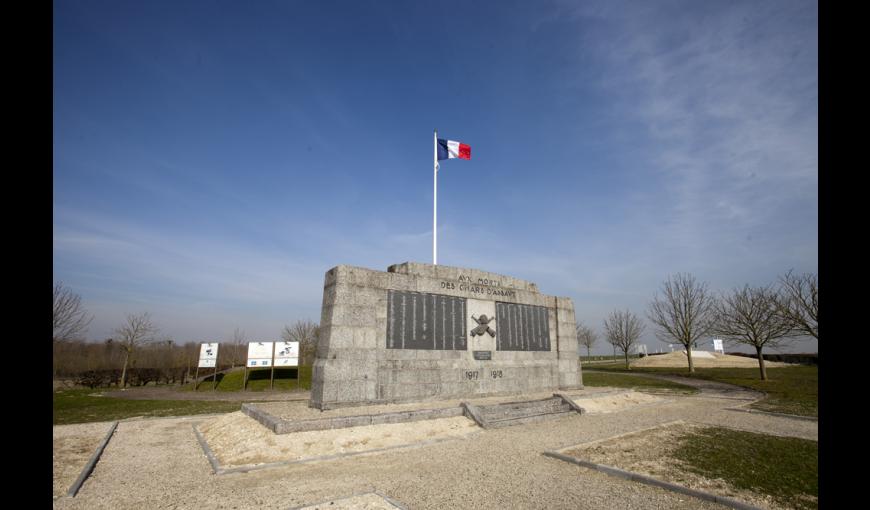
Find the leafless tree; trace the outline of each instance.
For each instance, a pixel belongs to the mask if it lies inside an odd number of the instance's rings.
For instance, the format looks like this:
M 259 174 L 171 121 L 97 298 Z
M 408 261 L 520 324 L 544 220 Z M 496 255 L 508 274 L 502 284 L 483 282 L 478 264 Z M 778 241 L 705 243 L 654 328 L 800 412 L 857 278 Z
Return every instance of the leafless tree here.
M 741 289 L 734 289 L 731 294 L 723 296 L 717 303 L 717 318 L 714 332 L 730 342 L 752 346 L 756 349 L 762 381 L 767 379 L 766 370 L 762 351 L 764 347 L 777 347 L 783 345 L 792 329 L 790 322 L 779 315 L 778 302 L 781 298 L 771 286 L 753 287 L 746 285 Z
M 245 332 L 237 327 L 234 331 L 232 343 L 231 348 L 232 353 L 231 356 L 231 369 L 235 366 L 237 359 L 242 351 L 243 345 L 245 342 L 246 337 Z M 239 362 L 242 365 L 247 364 Z
M 284 341 L 294 341 L 299 342 L 300 358 L 300 365 L 307 365 L 311 364 L 316 353 L 320 330 L 319 325 L 309 320 L 297 320 L 292 327 L 286 325 L 282 331 L 281 336 Z
M 629 353 L 631 349 L 636 343 L 645 328 L 640 318 L 629 310 L 612 312 L 609 317 L 604 320 L 604 327 L 606 340 L 624 353 L 626 368 L 630 370 L 629 359 Z
M 678 343 L 684 346 L 687 355 L 689 372 L 694 373 L 692 354 L 692 345 L 711 331 L 716 317 L 715 297 L 708 290 L 706 283 L 700 283 L 692 275 L 678 273 L 663 283 L 661 296 L 657 293 L 650 304 L 647 317 L 654 324 L 658 340 L 669 344 Z
M 94 316 L 89 317 L 81 304 L 80 296 L 64 286 L 61 281 L 54 285 L 53 296 L 53 341 L 81 340 Z
M 575 327 L 576 327 L 577 337 L 580 345 L 587 347 L 587 357 L 591 357 L 591 349 L 595 344 L 600 336 L 591 328 L 578 321 Z
M 815 274 L 807 273 L 800 275 L 793 274 L 791 269 L 785 275 L 780 277 L 780 288 L 778 306 L 778 312 L 780 316 L 791 324 L 793 336 L 809 335 L 818 340 L 818 280 Z
M 135 315 L 131 314 L 127 316 L 126 324 L 115 330 L 116 340 L 122 348 L 125 354 L 120 384 L 123 389 L 126 383 L 126 374 L 128 365 L 131 358 L 136 349 L 141 346 L 150 343 L 154 341 L 154 334 L 158 331 L 151 321 L 150 314 L 146 312 L 140 315 Z

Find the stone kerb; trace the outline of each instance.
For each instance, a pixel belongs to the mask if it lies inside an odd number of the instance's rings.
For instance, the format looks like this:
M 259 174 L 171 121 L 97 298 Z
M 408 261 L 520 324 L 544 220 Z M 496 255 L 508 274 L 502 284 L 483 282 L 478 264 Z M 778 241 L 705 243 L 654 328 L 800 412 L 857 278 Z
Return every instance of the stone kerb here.
M 552 390 L 582 387 L 578 358 L 573 305 L 570 299 L 542 295 L 534 283 L 483 271 L 415 263 L 393 265 L 385 272 L 343 265 L 330 269 L 325 276 L 320 340 L 313 372 L 311 406 L 322 409 L 353 405 L 417 401 L 454 397 L 508 394 L 533 390 Z M 550 338 L 550 351 L 512 351 L 495 349 L 495 341 L 485 336 L 472 339 L 466 330 L 466 350 L 403 349 L 387 347 L 388 291 L 419 293 L 464 298 L 467 303 L 501 302 L 546 307 Z M 490 352 L 490 360 L 474 359 L 474 345 Z

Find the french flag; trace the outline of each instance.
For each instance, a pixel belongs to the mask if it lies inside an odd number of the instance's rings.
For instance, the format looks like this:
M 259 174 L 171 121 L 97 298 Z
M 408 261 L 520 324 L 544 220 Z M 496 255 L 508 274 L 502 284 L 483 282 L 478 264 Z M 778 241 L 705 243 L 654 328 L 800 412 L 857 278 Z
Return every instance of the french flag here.
M 453 159 L 456 158 L 470 160 L 471 158 L 471 149 L 469 145 L 456 141 L 442 139 L 438 139 L 437 152 L 437 160 Z

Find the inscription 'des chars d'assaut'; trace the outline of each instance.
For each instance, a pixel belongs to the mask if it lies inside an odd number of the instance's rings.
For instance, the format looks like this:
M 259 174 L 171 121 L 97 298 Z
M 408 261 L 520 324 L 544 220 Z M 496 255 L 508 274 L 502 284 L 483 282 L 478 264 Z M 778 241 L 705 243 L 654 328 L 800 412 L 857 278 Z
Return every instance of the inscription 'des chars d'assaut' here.
M 441 289 L 457 290 L 489 296 L 494 296 L 515 297 L 516 291 L 508 289 L 494 288 L 501 286 L 498 280 L 483 278 L 479 278 L 475 281 L 470 276 L 459 275 L 459 282 L 441 281 Z

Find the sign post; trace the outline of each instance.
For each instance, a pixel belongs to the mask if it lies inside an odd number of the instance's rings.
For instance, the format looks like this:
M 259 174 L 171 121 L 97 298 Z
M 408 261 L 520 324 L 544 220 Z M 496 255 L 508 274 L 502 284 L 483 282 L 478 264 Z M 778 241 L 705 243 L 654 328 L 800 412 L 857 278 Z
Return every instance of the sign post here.
M 274 342 L 272 345 L 272 351 L 271 356 L 273 360 L 272 367 L 271 365 L 270 386 L 270 391 L 274 389 Z
M 201 366 L 205 368 L 211 367 L 215 370 L 214 375 L 213 390 L 215 389 L 216 383 L 216 370 L 217 366 L 216 363 L 219 344 L 215 342 L 216 343 L 202 343 L 200 351 L 199 360 L 194 381 L 195 389 L 196 390 L 198 386 L 198 370 Z
M 271 367 L 273 363 L 274 346 L 274 342 L 249 342 L 248 347 L 248 352 L 246 368 L 262 368 Z
M 299 386 L 299 372 L 298 368 L 299 350 L 299 342 L 293 342 L 283 341 L 281 342 L 277 342 L 275 348 L 275 365 L 279 367 L 297 367 L 297 389 Z

